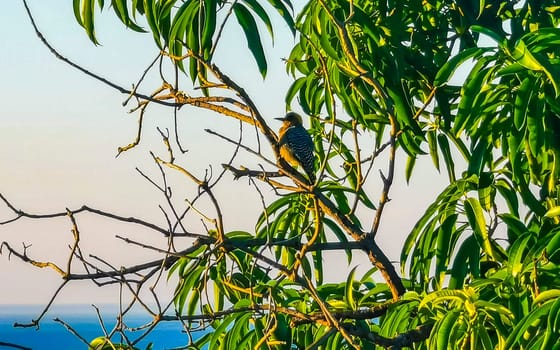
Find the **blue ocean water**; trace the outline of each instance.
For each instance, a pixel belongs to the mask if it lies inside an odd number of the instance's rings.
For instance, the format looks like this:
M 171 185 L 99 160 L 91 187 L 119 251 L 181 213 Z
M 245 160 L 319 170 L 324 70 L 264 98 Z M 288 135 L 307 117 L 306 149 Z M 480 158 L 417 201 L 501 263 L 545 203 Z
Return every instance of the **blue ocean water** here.
M 103 331 L 99 323 L 96 312 L 91 306 L 83 305 L 67 305 L 53 307 L 41 321 L 39 329 L 31 328 L 13 328 L 14 322 L 27 323 L 38 316 L 42 309 L 41 306 L 21 305 L 0 305 L 0 344 L 5 343 L 15 344 L 35 350 L 66 350 L 87 349 L 86 345 L 61 324 L 53 320 L 57 317 L 67 323 L 88 341 L 103 335 Z M 188 337 L 182 330 L 181 324 L 177 322 L 162 322 L 145 338 L 135 346 L 140 349 L 144 349 L 151 341 L 154 350 L 173 349 L 185 346 L 188 342 Z M 146 323 L 150 319 L 145 314 L 137 313 L 125 316 L 127 327 L 137 327 Z M 107 329 L 111 330 L 115 323 L 116 308 L 107 307 L 110 311 L 100 307 L 103 320 Z M 131 340 L 136 339 L 144 333 L 140 331 L 126 334 Z M 0 345 L 0 349 L 15 349 L 11 347 Z M 113 342 L 120 342 L 120 338 L 114 337 Z

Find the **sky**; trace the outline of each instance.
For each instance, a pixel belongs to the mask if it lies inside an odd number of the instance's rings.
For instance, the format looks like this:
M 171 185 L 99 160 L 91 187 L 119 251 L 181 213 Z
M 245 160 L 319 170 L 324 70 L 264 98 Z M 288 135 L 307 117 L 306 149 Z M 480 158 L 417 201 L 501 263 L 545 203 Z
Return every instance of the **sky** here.
M 136 135 L 137 115 L 128 113 L 129 107 L 121 106 L 126 96 L 81 73 L 54 57 L 34 34 L 21 1 L 7 1 L 0 13 L 0 132 L 0 192 L 16 207 L 31 213 L 59 212 L 87 205 L 119 214 L 163 223 L 163 217 L 158 207 L 162 197 L 135 169 L 154 175 L 158 172 L 149 155 L 149 150 L 164 151 L 155 126 L 170 127 L 173 116 L 170 110 L 159 107 L 149 107 L 140 146 L 116 158 L 117 148 L 131 142 Z M 39 27 L 47 39 L 64 56 L 125 87 L 131 87 L 158 53 L 150 34 L 140 34 L 124 29 L 110 9 L 98 16 L 97 35 L 101 45 L 95 47 L 75 21 L 69 0 L 50 1 L 30 0 L 29 4 Z M 265 81 L 260 77 L 239 33 L 226 31 L 217 61 L 222 70 L 243 85 L 269 120 L 285 113 L 284 96 L 291 82 L 280 59 L 288 56 L 293 41 L 280 25 L 273 46 L 265 39 L 270 71 Z M 446 176 L 435 171 L 427 158 L 419 162 L 410 184 L 404 182 L 404 159 L 399 158 L 400 164 L 377 241 L 393 261 L 397 261 L 404 238 L 426 207 L 445 185 Z M 148 232 L 88 215 L 78 217 L 84 250 L 124 265 L 142 261 L 151 253 L 113 239 L 118 234 L 165 247 L 165 239 Z M 64 265 L 72 238 L 69 221 L 65 218 L 52 220 L 22 220 L 0 228 L 0 241 L 7 241 L 15 249 L 30 244 L 29 256 L 38 260 L 51 260 Z M 181 135 L 189 151 L 183 158 L 201 177 L 210 163 L 219 166 L 230 146 L 203 132 L 208 127 L 235 138 L 238 124 L 205 112 L 189 110 L 180 114 Z M 56 273 L 31 267 L 4 253 L 0 258 L 0 304 L 45 304 L 61 281 Z M 228 230 L 253 230 L 257 212 L 249 210 L 252 202 L 258 207 L 260 200 L 246 181 L 238 181 L 228 188 L 220 188 L 219 196 L 225 213 Z M 85 282 L 78 282 L 65 289 L 58 300 L 62 303 L 114 302 L 117 294 L 113 288 L 101 289 Z M 370 267 L 368 261 L 357 259 L 350 265 L 329 269 L 331 280 L 344 281 L 347 271 L 357 263 L 364 272 Z M 148 94 L 159 85 L 153 77 L 148 79 L 142 92 Z M 0 222 L 14 216 L 8 209 L 0 205 Z M 245 165 L 243 155 L 238 164 Z

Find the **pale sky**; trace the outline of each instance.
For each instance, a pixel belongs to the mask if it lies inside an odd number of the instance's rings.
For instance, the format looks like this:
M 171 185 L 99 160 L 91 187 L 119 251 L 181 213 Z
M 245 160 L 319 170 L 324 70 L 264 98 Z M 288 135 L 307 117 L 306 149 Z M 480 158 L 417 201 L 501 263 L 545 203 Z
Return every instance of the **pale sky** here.
M 121 105 L 126 96 L 84 75 L 54 57 L 35 35 L 20 1 L 7 1 L 0 13 L 0 90 L 2 98 L 0 112 L 0 192 L 17 207 L 32 213 L 58 212 L 87 205 L 126 216 L 133 216 L 161 223 L 163 219 L 158 207 L 162 199 L 152 186 L 135 171 L 135 166 L 151 174 L 158 174 L 147 150 L 163 151 L 155 126 L 171 126 L 173 115 L 171 110 L 159 107 L 150 108 L 147 112 L 143 145 L 116 158 L 116 149 L 132 141 L 136 135 L 137 115 L 127 114 L 128 108 Z M 97 18 L 97 33 L 101 46 L 94 46 L 74 19 L 70 2 L 65 0 L 49 1 L 29 0 L 30 7 L 43 34 L 64 56 L 125 87 L 131 87 L 158 52 L 150 34 L 139 34 L 123 29 L 110 8 Z M 290 82 L 280 58 L 288 56 L 293 41 L 279 29 L 273 48 L 268 43 L 269 69 L 267 80 L 263 83 L 239 33 L 228 33 L 216 55 L 222 70 L 243 85 L 264 113 L 272 118 L 283 115 L 285 108 L 284 97 Z M 397 261 L 404 238 L 420 215 L 445 184 L 447 175 L 435 172 L 428 157 L 419 162 L 409 187 L 404 182 L 404 157 L 399 157 L 400 163 L 378 241 L 392 260 Z M 228 145 L 201 130 L 210 127 L 236 139 L 238 123 L 210 113 L 186 109 L 180 113 L 184 143 L 190 151 L 184 161 L 201 176 L 210 163 L 217 167 L 229 158 Z M 129 226 L 113 224 L 87 214 L 78 218 L 85 250 L 121 264 L 143 261 L 150 253 L 114 240 L 116 234 L 165 246 L 165 240 L 156 234 L 137 230 Z M 63 265 L 72 239 L 68 219 L 45 221 L 26 220 L 0 228 L 0 241 L 7 241 L 16 249 L 24 242 L 32 245 L 28 252 L 31 257 L 42 261 L 50 259 Z M 53 271 L 34 268 L 4 254 L 0 256 L 0 304 L 46 303 L 61 280 Z M 219 193 L 226 217 L 226 230 L 253 230 L 258 212 L 247 210 L 251 205 L 260 206 L 259 198 L 245 180 L 230 183 L 228 178 L 225 183 L 232 186 Z M 74 303 L 113 302 L 117 300 L 114 290 L 97 288 L 88 282 L 76 282 L 59 297 L 59 302 Z M 344 282 L 346 273 L 358 263 L 362 272 L 370 269 L 369 263 L 356 251 L 354 260 L 348 269 L 337 261 L 330 279 Z M 7 209 L 0 205 L 0 222 L 11 217 Z M 142 92 L 148 94 L 159 85 L 152 79 L 153 85 L 145 84 Z M 240 157 L 237 164 L 251 166 L 251 158 Z M 192 186 L 177 191 L 193 192 Z

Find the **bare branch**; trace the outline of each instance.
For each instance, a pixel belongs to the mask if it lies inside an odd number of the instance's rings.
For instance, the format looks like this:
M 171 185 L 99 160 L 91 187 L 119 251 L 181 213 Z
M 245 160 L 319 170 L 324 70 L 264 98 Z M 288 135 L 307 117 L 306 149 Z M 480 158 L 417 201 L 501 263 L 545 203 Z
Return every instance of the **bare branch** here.
M 32 350 L 32 348 L 30 348 L 16 344 L 0 341 L 0 347 L 6 347 L 23 350 Z
M 138 98 L 166 106 L 175 106 L 178 104 L 155 99 L 150 97 L 122 87 L 92 72 L 77 64 L 60 54 L 46 39 L 38 28 L 32 15 L 26 0 L 23 1 L 26 11 L 37 36 L 41 41 L 51 52 L 55 57 L 59 59 L 88 76 L 93 78 L 114 89 L 126 95 L 132 95 Z

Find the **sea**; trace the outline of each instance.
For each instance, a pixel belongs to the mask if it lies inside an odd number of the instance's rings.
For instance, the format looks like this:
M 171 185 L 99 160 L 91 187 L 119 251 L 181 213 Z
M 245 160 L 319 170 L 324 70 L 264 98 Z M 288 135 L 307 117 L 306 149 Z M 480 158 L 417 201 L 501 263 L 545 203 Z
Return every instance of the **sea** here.
M 53 319 L 59 318 L 69 325 L 84 338 L 89 342 L 94 339 L 103 335 L 103 329 L 100 324 L 96 311 L 91 305 L 56 305 L 52 307 L 42 320 L 38 328 L 27 328 L 13 327 L 14 323 L 29 323 L 39 315 L 44 306 L 32 305 L 0 305 L 0 350 L 26 349 L 41 350 L 73 350 L 88 349 L 87 345 L 62 325 Z M 160 322 L 152 332 L 136 345 L 138 349 L 145 350 L 151 342 L 153 350 L 183 349 L 188 343 L 188 337 L 179 322 Z M 99 306 L 105 327 L 111 331 L 116 322 L 117 308 L 111 305 Z M 141 312 L 134 312 L 125 316 L 125 324 L 130 327 L 138 327 L 149 322 L 150 317 Z M 128 332 L 127 335 L 131 340 L 139 338 L 144 332 Z M 122 340 L 118 337 L 113 337 L 112 342 L 118 342 Z

